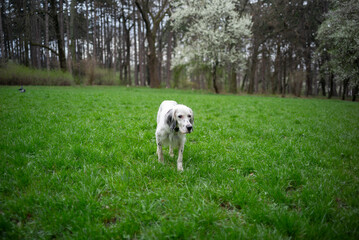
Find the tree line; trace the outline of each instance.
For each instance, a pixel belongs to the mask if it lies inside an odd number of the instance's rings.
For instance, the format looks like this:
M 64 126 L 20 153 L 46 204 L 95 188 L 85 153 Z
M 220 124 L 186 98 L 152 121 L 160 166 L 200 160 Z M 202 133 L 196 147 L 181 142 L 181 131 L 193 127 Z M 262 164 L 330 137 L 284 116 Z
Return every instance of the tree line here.
M 99 67 L 116 73 L 121 85 L 207 89 L 217 92 L 239 92 L 273 94 L 304 96 L 322 95 L 327 97 L 338 96 L 344 98 L 351 96 L 354 101 L 358 93 L 359 77 L 359 44 L 357 40 L 359 33 L 359 0 L 230 0 L 226 1 L 212 0 L 195 1 L 187 0 L 51 0 L 0 0 L 1 8 L 0 15 L 0 54 L 2 64 L 11 61 L 30 67 L 49 70 L 59 68 L 81 78 L 85 73 Z M 87 84 L 93 84 L 95 76 L 90 74 Z

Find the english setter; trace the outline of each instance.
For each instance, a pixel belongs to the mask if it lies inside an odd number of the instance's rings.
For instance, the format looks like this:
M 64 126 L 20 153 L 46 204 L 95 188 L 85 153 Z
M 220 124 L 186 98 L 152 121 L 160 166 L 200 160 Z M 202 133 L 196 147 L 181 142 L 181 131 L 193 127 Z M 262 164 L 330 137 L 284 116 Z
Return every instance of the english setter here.
M 194 117 L 192 109 L 182 104 L 178 104 L 174 101 L 169 101 L 167 100 L 162 102 L 159 108 L 157 116 L 156 140 L 157 146 L 157 150 L 158 158 L 159 162 L 164 162 L 163 154 L 162 150 L 162 146 L 169 145 L 169 152 L 171 157 L 174 157 L 173 150 L 174 146 L 179 148 L 178 154 L 177 167 L 178 171 L 183 171 L 183 166 L 182 162 L 183 158 L 184 145 L 186 140 L 186 134 L 193 132 L 193 127 Z

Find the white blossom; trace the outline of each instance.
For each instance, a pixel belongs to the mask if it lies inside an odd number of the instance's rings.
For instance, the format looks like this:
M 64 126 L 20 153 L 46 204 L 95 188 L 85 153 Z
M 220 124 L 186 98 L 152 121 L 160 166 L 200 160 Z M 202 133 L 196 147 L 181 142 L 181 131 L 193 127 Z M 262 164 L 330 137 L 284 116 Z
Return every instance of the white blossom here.
M 247 15 L 240 17 L 238 12 L 235 7 L 234 1 L 230 0 L 181 0 L 175 3 L 175 10 L 172 16 L 173 25 L 176 30 L 182 33 L 182 37 L 179 41 L 175 50 L 176 55 L 173 61 L 173 66 L 190 63 L 192 61 L 200 61 L 210 66 L 214 64 L 223 65 L 227 63 L 237 64 L 238 68 L 243 68 L 245 60 L 246 53 L 251 35 L 251 18 Z

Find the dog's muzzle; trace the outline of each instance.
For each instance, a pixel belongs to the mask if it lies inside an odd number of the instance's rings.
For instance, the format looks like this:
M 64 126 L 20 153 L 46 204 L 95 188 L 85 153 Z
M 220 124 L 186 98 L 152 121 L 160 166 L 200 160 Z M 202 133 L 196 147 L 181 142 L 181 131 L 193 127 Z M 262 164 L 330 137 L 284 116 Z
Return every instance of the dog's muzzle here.
M 191 125 L 187 125 L 186 128 L 188 132 L 189 133 L 193 131 L 193 126 Z

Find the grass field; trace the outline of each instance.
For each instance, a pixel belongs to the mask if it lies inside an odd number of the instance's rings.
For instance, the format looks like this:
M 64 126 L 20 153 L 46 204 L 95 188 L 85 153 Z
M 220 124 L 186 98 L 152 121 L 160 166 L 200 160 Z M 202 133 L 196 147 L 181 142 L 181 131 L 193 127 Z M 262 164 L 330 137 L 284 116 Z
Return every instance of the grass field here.
M 128 239 L 163 239 L 167 238 L 200 239 L 359 239 L 359 103 L 329 100 L 203 94 L 189 91 L 112 87 L 29 87 L 25 93 L 19 93 L 15 87 L 0 87 L 0 205 L 0 236 L 5 239 Z M 165 148 L 165 164 L 158 163 L 156 153 L 155 132 L 157 108 L 163 99 L 172 99 L 191 107 L 195 113 L 194 132 L 187 137 L 184 154 L 184 172 L 176 172 L 176 158 L 171 158 Z

